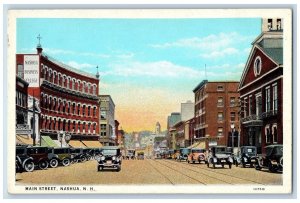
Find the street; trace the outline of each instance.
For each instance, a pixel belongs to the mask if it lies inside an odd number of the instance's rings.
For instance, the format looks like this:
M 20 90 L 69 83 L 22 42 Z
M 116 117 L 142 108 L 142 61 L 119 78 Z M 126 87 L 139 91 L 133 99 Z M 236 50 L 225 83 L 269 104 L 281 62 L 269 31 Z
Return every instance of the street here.
M 70 184 L 90 185 L 112 184 L 161 184 L 170 185 L 191 184 L 208 185 L 215 184 L 236 185 L 240 184 L 247 185 L 282 185 L 282 174 L 278 173 L 271 173 L 266 170 L 258 171 L 253 168 L 245 168 L 233 166 L 231 170 L 225 164 L 225 168 L 215 168 L 217 169 L 207 168 L 207 164 L 188 164 L 186 161 L 178 162 L 174 160 L 162 159 L 147 159 L 143 160 L 122 160 L 122 168 L 120 172 L 108 169 L 101 172 L 97 172 L 97 162 L 94 160 L 82 163 L 73 164 L 67 167 L 49 168 L 46 170 L 35 170 L 32 172 L 17 173 L 16 178 L 16 185 L 26 185 L 33 184 L 38 185 L 53 184 L 57 185 Z

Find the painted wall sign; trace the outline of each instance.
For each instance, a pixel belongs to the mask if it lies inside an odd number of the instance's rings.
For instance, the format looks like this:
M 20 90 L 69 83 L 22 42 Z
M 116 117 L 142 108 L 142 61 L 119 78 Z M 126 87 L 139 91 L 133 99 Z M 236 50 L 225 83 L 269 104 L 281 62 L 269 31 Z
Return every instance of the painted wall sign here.
M 24 79 L 29 83 L 29 87 L 39 87 L 39 55 L 24 55 Z

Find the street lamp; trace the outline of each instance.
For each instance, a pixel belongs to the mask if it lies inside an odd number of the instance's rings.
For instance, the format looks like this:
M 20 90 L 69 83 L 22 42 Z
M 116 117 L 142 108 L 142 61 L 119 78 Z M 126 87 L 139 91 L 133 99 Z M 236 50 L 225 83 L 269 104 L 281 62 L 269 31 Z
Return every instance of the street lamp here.
M 234 123 L 231 124 L 232 134 L 232 149 L 234 146 L 234 133 L 235 127 Z

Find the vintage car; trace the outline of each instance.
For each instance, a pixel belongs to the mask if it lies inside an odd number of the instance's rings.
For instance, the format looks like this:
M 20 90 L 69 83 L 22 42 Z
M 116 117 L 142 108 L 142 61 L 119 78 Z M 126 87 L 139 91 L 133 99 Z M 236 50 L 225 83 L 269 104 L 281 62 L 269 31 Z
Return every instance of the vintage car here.
M 41 169 L 47 169 L 49 165 L 48 154 L 48 147 L 32 146 L 28 147 L 27 148 L 27 154 L 31 157 L 33 158 L 33 163 L 34 161 L 35 166 L 37 166 Z
M 27 146 L 16 146 L 16 172 L 21 172 L 25 171 L 28 172 L 32 172 L 34 169 L 34 165 L 33 158 L 28 155 L 27 152 Z
M 191 150 L 192 149 L 186 148 L 180 148 L 179 156 L 177 157 L 177 161 L 181 161 L 182 160 L 187 161 L 188 160 L 188 156 Z
M 122 162 L 120 148 L 115 146 L 105 146 L 101 148 L 100 156 L 99 154 L 96 158 L 96 159 L 98 163 L 97 170 L 97 171 L 101 171 L 106 168 L 110 168 L 115 169 L 119 172 L 121 169 L 121 164 Z
M 236 157 L 235 160 L 235 165 L 238 167 L 240 165 L 245 168 L 248 165 L 252 168 L 256 160 L 257 152 L 257 150 L 255 146 L 242 146 L 238 152 Z
M 265 152 L 267 153 L 260 155 L 262 156 L 257 156 L 255 163 L 255 169 L 260 170 L 263 168 L 265 168 L 269 169 L 270 172 L 282 172 L 283 168 L 283 145 L 270 145 L 265 147 Z
M 167 153 L 167 155 L 166 159 L 172 159 L 174 155 L 175 151 L 173 150 L 168 150 Z
M 138 160 L 144 160 L 144 152 L 138 152 L 137 157 Z
M 48 147 L 48 156 L 49 164 L 51 168 L 56 168 L 58 165 L 59 164 L 58 155 L 54 153 L 54 148 L 52 147 Z
M 177 160 L 177 156 L 178 158 L 180 154 L 180 150 L 174 150 L 174 154 L 172 155 L 172 159 L 173 159 Z
M 131 159 L 135 159 L 135 150 L 133 149 L 128 149 L 127 152 L 126 159 L 129 159 L 127 160 Z
M 70 148 L 70 152 L 72 156 L 71 164 L 72 163 L 84 162 L 87 161 L 87 157 L 85 153 L 84 155 L 84 151 L 83 148 Z
M 207 157 L 207 167 L 209 167 L 211 163 L 215 169 L 216 165 L 221 165 L 224 169 L 224 165 L 227 164 L 231 170 L 231 167 L 233 163 L 233 157 L 231 152 L 228 152 L 228 150 L 226 146 L 212 146 L 210 149 L 210 150 Z
M 192 148 L 188 156 L 188 158 L 187 162 L 189 163 L 193 163 L 197 162 L 199 163 L 203 162 L 206 163 L 206 151 L 205 149 L 197 148 Z
M 70 153 L 70 148 L 66 147 L 62 147 L 64 148 L 54 148 L 54 155 L 55 153 L 58 157 L 57 158 L 58 162 L 62 164 L 64 166 L 69 166 L 71 163 L 72 157 L 73 159 L 71 152 Z

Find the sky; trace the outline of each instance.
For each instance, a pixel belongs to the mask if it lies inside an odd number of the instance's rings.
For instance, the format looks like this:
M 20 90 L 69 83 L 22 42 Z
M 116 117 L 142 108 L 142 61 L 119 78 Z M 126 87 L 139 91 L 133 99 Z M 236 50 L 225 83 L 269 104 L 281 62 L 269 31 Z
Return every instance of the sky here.
M 100 74 L 100 94 L 110 94 L 116 106 L 115 118 L 120 122 L 120 127 L 127 132 L 146 130 L 154 131 L 156 122 L 160 122 L 162 129 L 166 129 L 167 117 L 173 112 L 180 112 L 180 105 L 188 100 L 194 101 L 193 89 L 203 80 L 214 81 L 239 81 L 251 49 L 251 44 L 261 32 L 261 19 L 255 18 L 249 19 L 241 18 L 223 19 L 225 18 L 173 19 L 65 19 L 46 18 L 40 19 L 34 18 L 23 18 L 17 20 L 17 53 L 36 53 L 37 37 L 40 33 L 43 52 L 62 62 L 80 70 L 95 74 L 98 66 Z

